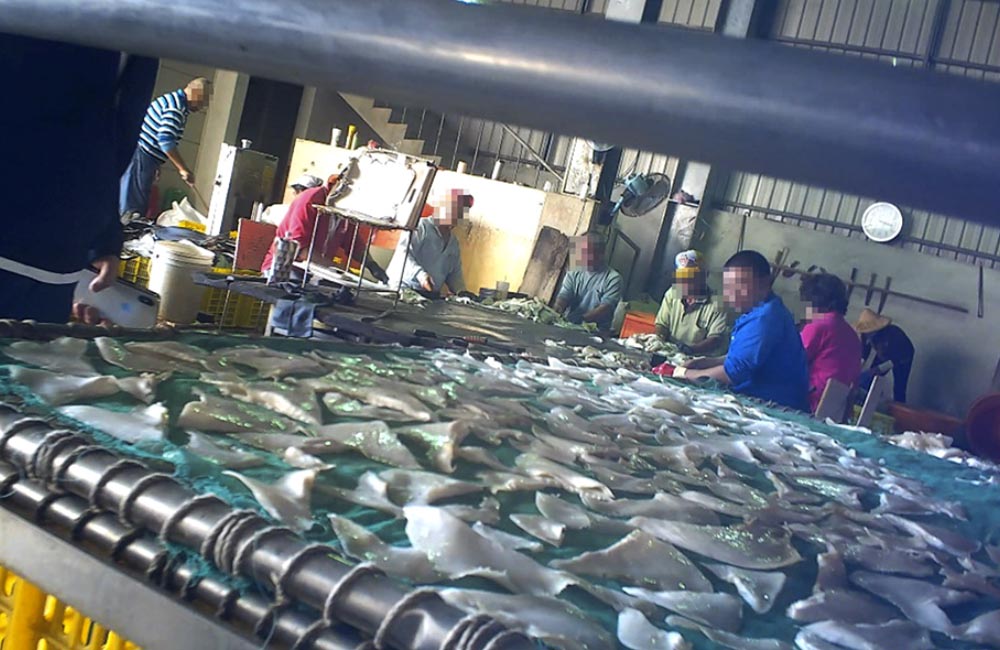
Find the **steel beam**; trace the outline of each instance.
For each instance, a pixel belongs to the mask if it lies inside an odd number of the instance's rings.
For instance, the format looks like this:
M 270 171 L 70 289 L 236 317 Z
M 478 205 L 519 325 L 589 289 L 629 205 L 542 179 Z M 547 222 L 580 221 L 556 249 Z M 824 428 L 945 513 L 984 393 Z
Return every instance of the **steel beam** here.
M 881 198 L 996 224 L 995 192 L 1000 182 L 1000 85 L 781 46 L 777 44 L 646 26 L 592 20 L 567 12 L 535 12 L 519 7 L 470 5 L 449 0 L 283 0 L 245 0 L 235 12 L 231 0 L 117 0 L 111 3 L 70 0 L 0 0 L 0 31 L 197 62 L 306 85 L 319 86 L 616 143 Z M 601 51 L 584 65 L 565 57 L 565 53 L 596 48 Z

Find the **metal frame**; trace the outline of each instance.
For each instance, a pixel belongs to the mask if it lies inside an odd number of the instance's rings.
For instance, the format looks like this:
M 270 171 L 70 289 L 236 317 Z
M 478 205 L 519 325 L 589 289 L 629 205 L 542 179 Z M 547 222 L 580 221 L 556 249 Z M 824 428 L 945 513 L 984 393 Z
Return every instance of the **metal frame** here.
M 257 643 L 246 644 L 253 636 L 290 647 L 316 625 L 316 620 L 294 610 L 274 612 L 274 603 L 255 593 L 243 593 L 209 576 L 202 576 L 151 537 L 122 524 L 114 515 L 92 508 L 85 498 L 51 491 L 39 481 L 26 478 L 24 471 L 0 460 L 0 481 L 5 486 L 0 514 L 0 557 L 8 567 L 99 622 L 152 650 L 180 647 L 211 647 L 214 639 L 222 648 L 257 648 Z M 356 650 L 362 640 L 356 631 L 342 626 L 313 633 L 314 650 Z M 134 616 L 136 610 L 163 613 L 151 621 L 147 616 Z M 188 606 L 183 606 L 170 596 L 180 597 Z M 210 618 L 212 614 L 226 624 L 222 625 Z M 233 627 L 247 634 L 236 634 Z
M 0 456 L 19 471 L 49 481 L 69 493 L 88 500 L 93 507 L 113 513 L 136 528 L 153 531 L 167 541 L 202 553 L 221 570 L 250 578 L 282 599 L 288 598 L 321 614 L 322 629 L 334 631 L 335 619 L 367 635 L 375 635 L 386 650 L 438 650 L 457 628 L 468 629 L 470 617 L 430 593 L 416 602 L 414 591 L 376 571 L 353 575 L 353 567 L 335 559 L 339 554 L 330 547 L 307 544 L 301 537 L 254 514 L 236 511 L 220 499 L 200 497 L 167 475 L 151 481 L 152 472 L 137 462 L 124 463 L 107 449 L 92 445 L 82 435 L 55 429 L 44 421 L 27 417 L 10 406 L 0 402 Z M 530 650 L 535 646 L 529 639 L 481 617 L 476 619 L 485 633 L 476 635 L 477 644 L 461 650 Z
M 178 603 L 175 599 L 136 580 L 88 554 L 75 545 L 60 539 L 5 509 L 0 507 L 0 564 L 14 569 L 19 576 L 37 585 L 44 591 L 82 610 L 85 614 L 124 637 L 150 650 L 177 648 L 216 648 L 220 650 L 256 650 L 260 644 L 239 636 L 200 614 Z M 156 616 L 148 616 L 149 612 L 156 612 Z

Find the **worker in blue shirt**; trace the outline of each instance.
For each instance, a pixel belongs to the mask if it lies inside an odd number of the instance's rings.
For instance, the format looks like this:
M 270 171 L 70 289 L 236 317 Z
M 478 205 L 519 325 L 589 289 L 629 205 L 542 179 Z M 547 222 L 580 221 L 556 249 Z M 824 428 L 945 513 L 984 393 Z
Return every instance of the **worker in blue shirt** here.
M 607 241 L 602 234 L 588 233 L 572 239 L 571 268 L 564 277 L 553 308 L 574 324 L 594 323 L 600 331 L 610 331 L 615 310 L 622 296 L 622 275 L 607 265 L 606 256 Z
M 460 247 L 453 231 L 474 205 L 474 197 L 462 189 L 450 189 L 436 194 L 432 207 L 432 216 L 422 219 L 415 231 L 403 233 L 398 242 L 397 248 L 386 272 L 390 286 L 395 286 L 401 282 L 403 287 L 434 296 L 464 293 L 466 289 L 463 273 Z
M 792 315 L 777 295 L 773 294 L 770 265 L 764 256 L 755 251 L 745 250 L 734 255 L 725 264 L 723 278 L 724 301 L 741 315 L 734 325 L 729 350 L 725 357 L 695 359 L 676 371 L 674 377 L 690 380 L 709 378 L 731 387 L 735 392 L 790 408 L 805 411 L 808 407 L 808 369 L 806 355 Z

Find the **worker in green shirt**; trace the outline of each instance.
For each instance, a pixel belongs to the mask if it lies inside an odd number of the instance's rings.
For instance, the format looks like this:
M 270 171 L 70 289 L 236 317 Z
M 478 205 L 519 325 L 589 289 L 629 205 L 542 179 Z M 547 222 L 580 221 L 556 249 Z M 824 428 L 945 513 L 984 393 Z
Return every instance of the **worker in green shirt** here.
M 727 314 L 719 301 L 712 296 L 707 284 L 707 277 L 701 254 L 692 249 L 678 254 L 675 259 L 675 282 L 665 295 L 655 320 L 656 332 L 663 340 L 676 344 L 682 352 L 700 356 L 715 356 L 723 354 L 728 346 L 730 328 Z

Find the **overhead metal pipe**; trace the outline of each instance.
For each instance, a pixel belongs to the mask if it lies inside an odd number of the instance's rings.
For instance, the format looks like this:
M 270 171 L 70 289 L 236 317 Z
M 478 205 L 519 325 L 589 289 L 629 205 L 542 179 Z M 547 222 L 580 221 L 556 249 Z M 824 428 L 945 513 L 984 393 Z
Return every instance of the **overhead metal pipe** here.
M 533 12 L 521 7 L 470 5 L 449 0 L 243 0 L 236 11 L 231 0 L 116 0 L 110 3 L 73 0 L 0 0 L 0 31 L 197 62 L 286 81 L 319 86 L 657 151 L 740 170 L 754 171 L 992 223 L 1000 222 L 994 207 L 1000 175 L 1000 85 L 755 41 L 590 19 L 567 12 Z M 572 52 L 589 53 L 577 61 L 566 56 Z

